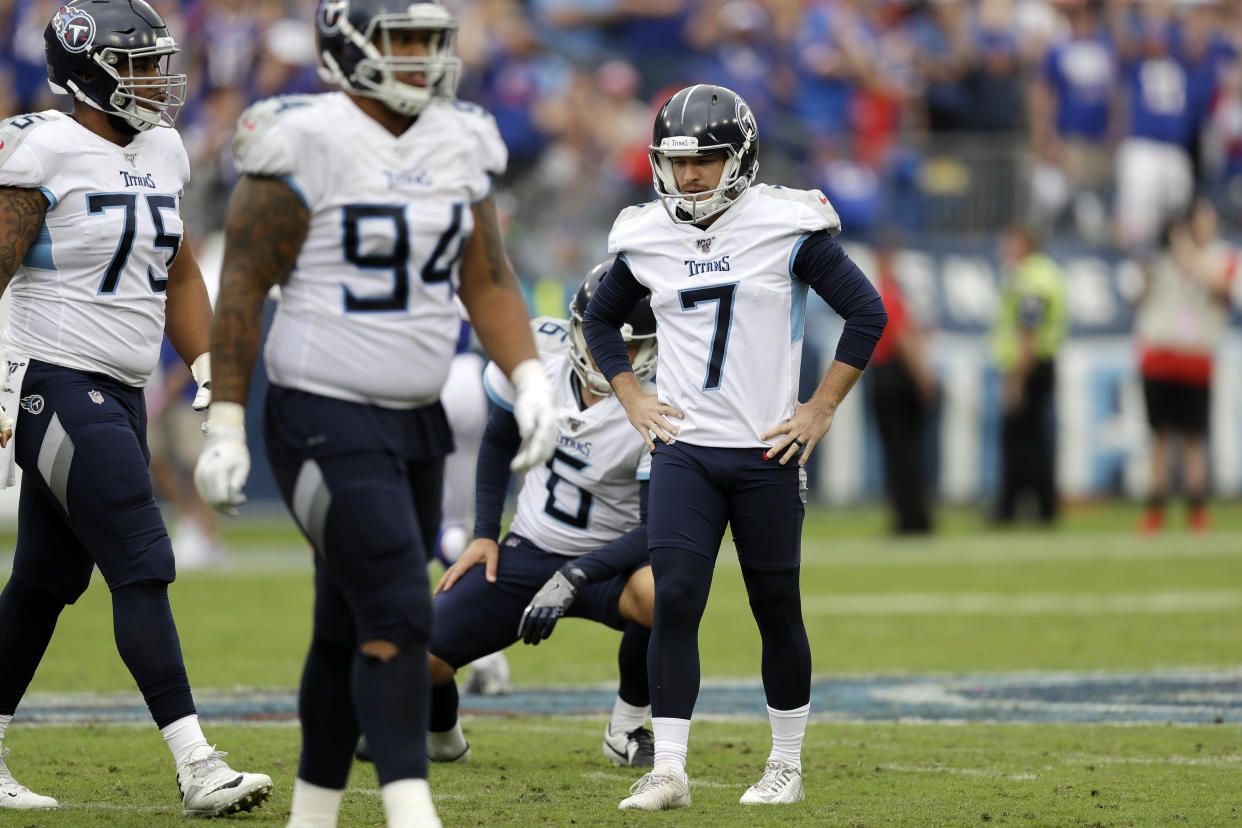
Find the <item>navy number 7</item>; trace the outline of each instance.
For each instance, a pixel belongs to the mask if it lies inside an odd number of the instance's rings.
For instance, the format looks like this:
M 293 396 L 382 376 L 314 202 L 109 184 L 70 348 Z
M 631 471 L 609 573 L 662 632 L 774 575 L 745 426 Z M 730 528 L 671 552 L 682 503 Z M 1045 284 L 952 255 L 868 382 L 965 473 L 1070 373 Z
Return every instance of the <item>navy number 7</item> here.
M 680 304 L 683 312 L 693 310 L 703 303 L 716 302 L 715 325 L 711 341 L 706 375 L 703 387 L 704 391 L 720 389 L 723 367 L 725 361 L 732 320 L 732 310 L 738 282 L 710 286 L 679 291 Z

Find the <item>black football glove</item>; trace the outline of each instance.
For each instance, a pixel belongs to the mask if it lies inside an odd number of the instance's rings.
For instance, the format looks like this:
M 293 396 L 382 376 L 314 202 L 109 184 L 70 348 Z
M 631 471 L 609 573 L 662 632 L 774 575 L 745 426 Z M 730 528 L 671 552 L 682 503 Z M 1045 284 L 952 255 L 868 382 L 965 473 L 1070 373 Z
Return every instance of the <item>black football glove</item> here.
M 524 611 L 518 627 L 518 634 L 526 644 L 536 645 L 550 636 L 557 622 L 572 604 L 586 580 L 585 572 L 568 562 L 550 578 L 538 591 Z

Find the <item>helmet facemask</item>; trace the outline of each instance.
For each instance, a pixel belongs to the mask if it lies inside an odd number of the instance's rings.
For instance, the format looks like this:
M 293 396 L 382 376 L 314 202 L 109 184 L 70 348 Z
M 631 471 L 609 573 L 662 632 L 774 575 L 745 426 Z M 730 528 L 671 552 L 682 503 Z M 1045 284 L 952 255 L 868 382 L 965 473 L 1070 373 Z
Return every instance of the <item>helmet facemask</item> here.
M 144 131 L 156 126 L 172 127 L 185 100 L 188 77 L 183 73 L 173 74 L 169 72 L 171 56 L 180 51 L 171 37 L 158 38 L 156 46 L 141 49 L 127 50 L 102 49 L 94 57 L 95 62 L 118 77 L 118 85 L 110 100 L 112 107 L 123 120 L 137 130 Z M 157 72 L 153 75 L 139 75 L 134 70 L 135 61 L 157 56 Z M 128 75 L 120 74 L 120 66 L 128 69 Z
M 187 75 L 169 72 L 171 56 L 180 51 L 172 37 L 158 37 L 154 46 L 132 49 L 104 47 L 93 50 L 89 57 L 90 65 L 115 80 L 115 87 L 106 100 L 98 100 L 88 92 L 88 86 L 96 79 L 78 76 L 82 70 L 75 70 L 62 84 L 49 79 L 49 86 L 58 94 L 68 94 L 92 107 L 121 119 L 125 124 L 138 131 L 145 131 L 157 126 L 172 127 L 185 100 Z M 153 57 L 158 58 L 156 74 L 137 73 L 135 63 Z
M 748 171 L 744 170 L 744 157 L 752 142 L 748 140 L 739 149 L 728 143 L 700 147 L 694 137 L 675 136 L 662 139 L 660 146 L 649 146 L 649 157 L 657 196 L 674 222 L 694 224 L 704 221 L 722 212 L 750 186 L 757 172 L 757 159 Z M 701 157 L 716 151 L 724 151 L 726 157 L 720 180 L 714 189 L 692 194 L 684 193 L 679 188 L 671 159 L 681 157 Z
M 570 321 L 570 331 L 569 348 L 572 367 L 579 380 L 586 385 L 591 392 L 599 396 L 609 396 L 613 394 L 613 390 L 609 382 L 598 369 L 590 355 L 582 329 L 582 317 L 575 311 Z M 636 378 L 641 384 L 654 375 L 657 365 L 657 340 L 654 334 L 643 336 L 637 336 L 629 322 L 622 324 L 620 331 L 628 347 L 631 342 L 640 342 L 639 352 L 631 357 L 632 368 Z
M 323 50 L 320 73 L 325 81 L 336 84 L 356 94 L 377 99 L 399 115 L 415 116 L 435 97 L 450 99 L 455 97 L 461 71 L 461 61 L 455 55 L 456 21 L 443 7 L 431 3 L 411 5 L 408 11 L 377 14 L 372 17 L 366 31 L 359 31 L 344 14 L 339 20 L 340 34 L 364 55 L 354 66 L 352 73 L 347 72 L 329 50 Z M 429 32 L 429 54 L 425 56 L 395 56 L 392 42 L 394 33 L 401 31 Z M 419 73 L 425 80 L 425 86 L 407 83 L 397 78 Z

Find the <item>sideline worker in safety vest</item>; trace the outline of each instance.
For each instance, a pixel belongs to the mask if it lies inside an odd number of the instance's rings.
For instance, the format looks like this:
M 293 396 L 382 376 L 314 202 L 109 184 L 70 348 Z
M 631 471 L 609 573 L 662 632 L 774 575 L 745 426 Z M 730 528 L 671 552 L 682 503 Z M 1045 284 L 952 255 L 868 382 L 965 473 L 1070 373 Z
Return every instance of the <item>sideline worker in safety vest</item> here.
M 1054 486 L 1055 437 L 1054 408 L 1055 358 L 1068 330 L 1065 281 L 1059 265 L 1038 251 L 1039 238 L 1028 228 L 1011 228 L 1000 239 L 1000 257 L 1003 270 L 999 311 L 993 332 L 993 352 L 1003 379 L 1002 462 L 1001 491 L 995 514 L 997 521 L 1008 522 L 1015 518 L 1019 499 L 1028 491 L 1036 498 L 1039 520 L 1048 524 L 1056 518 L 1057 507 Z

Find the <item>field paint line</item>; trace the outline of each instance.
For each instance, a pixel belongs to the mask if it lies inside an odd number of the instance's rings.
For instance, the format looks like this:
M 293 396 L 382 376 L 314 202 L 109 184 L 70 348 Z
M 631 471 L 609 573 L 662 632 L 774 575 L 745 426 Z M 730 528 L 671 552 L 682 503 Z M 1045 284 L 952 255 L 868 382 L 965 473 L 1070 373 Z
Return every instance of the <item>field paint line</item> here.
M 1136 673 L 1025 672 L 1002 674 L 924 674 L 817 676 L 812 683 L 812 717 L 815 722 L 870 721 L 1006 722 L 1242 724 L 1242 669 L 1203 669 Z M 463 696 L 461 714 L 483 729 L 487 718 L 525 714 L 572 718 L 584 724 L 572 728 L 584 744 L 599 738 L 597 726 L 605 721 L 615 699 L 615 684 L 586 686 L 519 687 L 510 695 L 494 697 Z M 127 723 L 149 727 L 149 713 L 136 691 L 104 694 L 33 693 L 23 700 L 22 723 L 30 726 Z M 196 697 L 200 714 L 206 720 L 265 726 L 296 727 L 296 691 L 287 687 L 199 691 Z M 701 685 L 696 718 L 723 721 L 765 721 L 764 694 L 759 680 L 707 680 Z M 549 720 L 541 726 L 562 736 L 565 728 Z
M 963 692 L 960 684 L 955 687 L 936 682 L 916 683 L 878 688 L 872 691 L 874 698 L 915 708 L 935 706 L 944 708 L 1009 710 L 1018 704 L 1030 711 L 1056 709 L 1069 704 L 1078 711 L 1090 711 L 1099 715 L 1098 719 L 1106 719 L 1110 715 L 1156 714 L 1171 717 L 1188 714 L 1210 717 L 1220 709 L 1217 705 L 1185 705 L 1162 703 L 1155 701 L 1137 702 L 1048 699 L 1026 696 L 1016 699 L 1011 696 L 999 695 L 988 697 L 978 697 Z M 1045 687 L 1056 687 L 1056 683 L 1041 683 Z
M 52 813 L 57 810 L 112 811 L 139 813 L 172 813 L 181 814 L 181 806 L 144 806 L 130 805 L 102 802 L 76 803 L 61 801 L 57 809 L 29 811 L 25 812 L 31 815 Z
M 1042 593 L 962 592 L 888 593 L 835 595 L 803 595 L 803 613 L 810 615 L 845 616 L 932 615 L 1107 615 L 1221 612 L 1242 608 L 1242 590 L 1194 590 L 1102 595 L 1095 593 L 1046 592 Z
M 1199 559 L 1235 559 L 1242 540 L 1242 532 L 1214 532 L 1203 538 L 1171 535 L 1166 539 L 1141 539 L 1130 533 L 1110 534 L 1058 533 L 1055 538 L 1041 535 L 1015 535 L 946 537 L 917 541 L 895 542 L 880 538 L 830 540 L 803 535 L 802 569 L 812 568 L 920 566 L 946 564 L 993 564 L 1007 566 L 1017 562 L 1036 562 L 1053 561 L 1080 562 L 1124 560 Z M 729 556 L 728 562 L 736 567 L 736 560 Z
M 691 788 L 733 789 L 743 789 L 748 786 L 744 783 L 730 784 L 690 777 L 689 782 Z M 597 772 L 585 772 L 580 775 L 588 779 L 598 779 L 622 783 L 629 782 L 633 779 L 633 775 L 626 775 L 596 771 Z
M 375 798 L 380 798 L 383 792 L 378 788 L 356 787 L 350 787 L 345 790 L 345 793 Z M 433 801 L 461 800 L 465 800 L 469 797 L 463 794 L 453 794 L 437 793 L 433 791 L 432 796 Z
M 1005 773 L 975 768 L 966 768 L 934 765 L 930 766 L 914 766 L 891 764 L 882 764 L 874 766 L 878 769 L 914 773 L 938 773 L 1020 781 L 1027 781 L 1037 779 L 1039 775 L 1032 773 Z
M 1124 757 L 1083 755 L 1067 757 L 1061 760 L 1064 764 L 1087 765 L 1168 765 L 1216 767 L 1236 765 L 1242 763 L 1242 755 L 1232 754 L 1231 755 L 1208 757 L 1175 755 L 1164 757 Z

